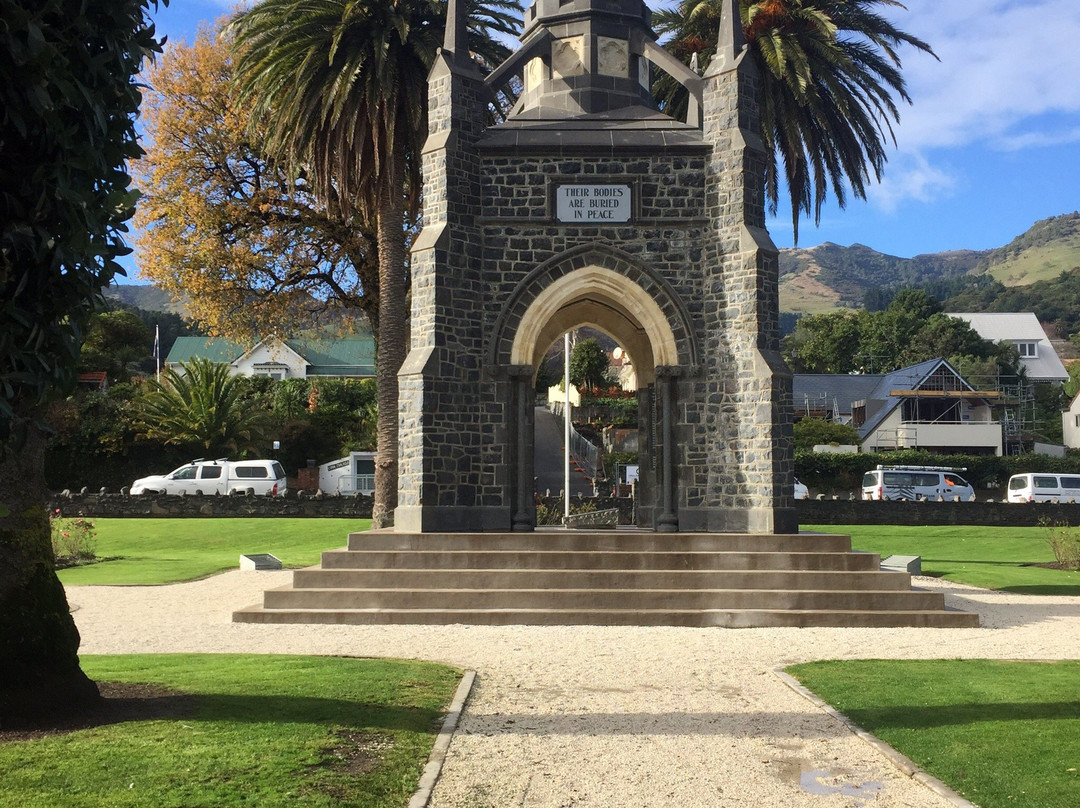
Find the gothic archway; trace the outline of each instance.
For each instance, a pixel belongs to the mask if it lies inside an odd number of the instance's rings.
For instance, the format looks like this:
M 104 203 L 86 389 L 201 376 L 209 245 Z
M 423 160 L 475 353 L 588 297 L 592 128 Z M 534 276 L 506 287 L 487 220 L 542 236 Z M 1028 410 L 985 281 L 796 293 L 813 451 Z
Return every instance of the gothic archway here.
M 491 336 L 489 359 L 493 367 L 505 367 L 514 389 L 511 429 L 517 451 L 514 474 L 517 494 L 513 525 L 518 530 L 531 529 L 534 519 L 532 510 L 534 453 L 533 438 L 533 379 L 548 347 L 567 330 L 589 325 L 611 336 L 626 350 L 635 366 L 638 381 L 639 451 L 645 489 L 651 492 L 649 501 L 640 511 L 643 519 L 665 529 L 677 523 L 673 496 L 674 472 L 672 465 L 672 380 L 678 375 L 673 368 L 695 366 L 698 352 L 686 307 L 669 285 L 630 257 L 607 245 L 587 245 L 556 256 L 527 275 L 514 290 Z

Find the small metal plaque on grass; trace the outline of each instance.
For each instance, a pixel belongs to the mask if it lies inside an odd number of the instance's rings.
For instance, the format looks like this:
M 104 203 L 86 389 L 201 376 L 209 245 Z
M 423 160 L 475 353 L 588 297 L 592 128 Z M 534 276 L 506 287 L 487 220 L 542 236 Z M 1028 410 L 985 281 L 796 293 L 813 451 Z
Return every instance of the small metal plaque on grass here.
M 271 554 L 267 553 L 258 553 L 254 554 L 244 554 L 240 555 L 240 570 L 282 570 L 282 563 L 278 558 Z

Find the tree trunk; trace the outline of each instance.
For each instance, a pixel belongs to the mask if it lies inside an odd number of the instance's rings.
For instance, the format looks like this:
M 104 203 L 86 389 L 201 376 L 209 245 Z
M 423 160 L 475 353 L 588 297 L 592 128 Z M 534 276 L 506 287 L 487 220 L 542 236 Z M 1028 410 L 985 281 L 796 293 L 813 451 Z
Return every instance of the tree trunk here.
M 13 716 L 34 716 L 70 710 L 100 699 L 96 685 L 81 671 L 77 654 L 80 640 L 62 585 L 56 575 L 44 479 L 42 435 L 32 425 L 22 446 L 0 446 L 0 624 L 0 723 Z
M 377 208 L 377 222 L 379 273 L 379 306 L 376 360 L 377 401 L 378 406 L 374 501 L 372 518 L 374 529 L 392 527 L 397 500 L 398 454 L 398 374 L 407 352 L 406 338 L 409 314 L 406 308 L 406 266 L 403 193 L 405 168 L 401 158 L 391 154 L 388 161 L 387 171 L 390 181 L 381 183 Z

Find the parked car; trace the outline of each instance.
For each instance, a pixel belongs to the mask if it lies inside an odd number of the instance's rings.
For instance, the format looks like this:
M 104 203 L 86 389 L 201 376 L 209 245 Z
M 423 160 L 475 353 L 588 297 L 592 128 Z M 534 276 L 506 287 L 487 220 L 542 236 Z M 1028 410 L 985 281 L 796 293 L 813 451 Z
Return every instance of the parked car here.
M 797 500 L 809 498 L 809 494 L 808 487 L 797 478 L 794 478 L 794 498 Z
M 279 462 L 272 460 L 254 460 L 230 461 L 226 459 L 206 460 L 199 458 L 165 475 L 155 475 L 135 480 L 130 489 L 131 495 L 148 494 L 216 494 L 249 493 L 262 496 L 281 496 L 287 492 L 285 473 Z
M 958 472 L 967 470 L 947 467 L 929 466 L 879 466 L 865 474 L 862 483 L 862 499 L 867 500 L 936 500 L 940 497 L 945 500 L 970 499 L 974 494 L 974 489 Z
M 1054 500 L 1061 502 L 1080 501 L 1080 476 L 1070 475 L 1025 473 L 1010 476 L 1007 487 L 1007 501 L 1013 503 L 1042 502 Z

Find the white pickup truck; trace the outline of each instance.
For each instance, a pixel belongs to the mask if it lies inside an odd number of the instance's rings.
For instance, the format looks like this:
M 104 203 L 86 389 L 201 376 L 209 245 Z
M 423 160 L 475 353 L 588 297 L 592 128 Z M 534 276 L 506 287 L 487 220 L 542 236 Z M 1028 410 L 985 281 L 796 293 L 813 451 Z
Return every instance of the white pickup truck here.
M 285 473 L 280 463 L 274 460 L 253 460 L 231 461 L 226 459 L 208 460 L 199 458 L 165 475 L 155 475 L 135 480 L 130 489 L 131 495 L 148 494 L 215 494 L 250 493 L 261 496 L 281 496 L 287 492 Z

